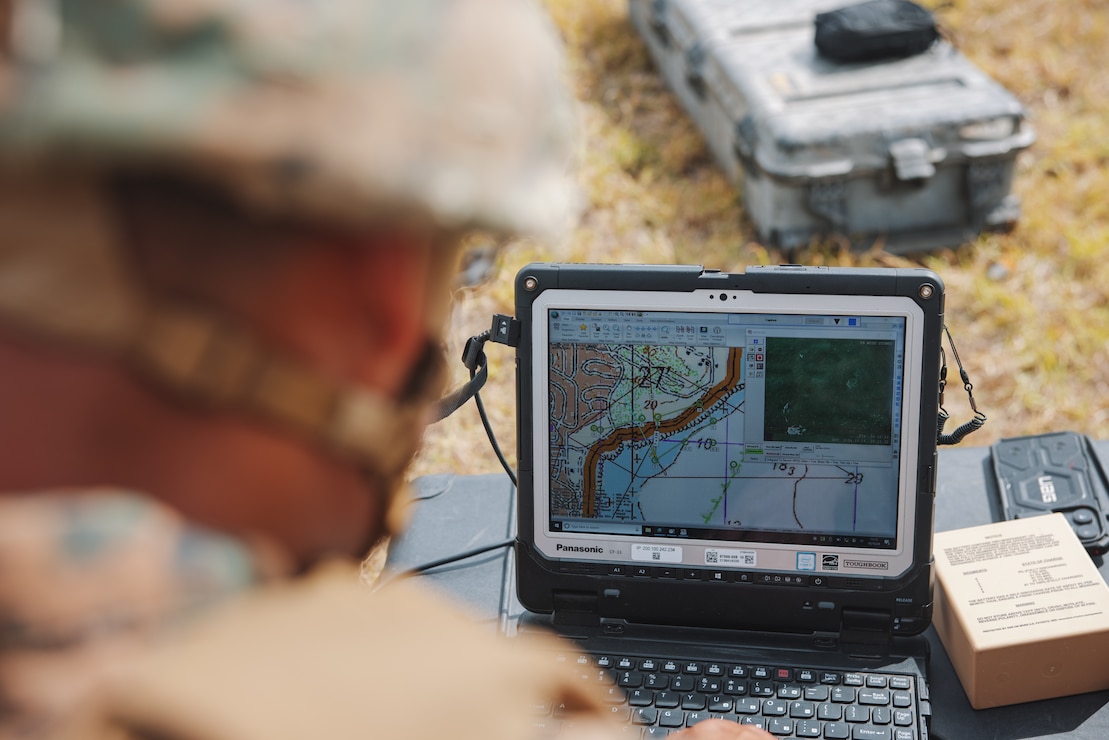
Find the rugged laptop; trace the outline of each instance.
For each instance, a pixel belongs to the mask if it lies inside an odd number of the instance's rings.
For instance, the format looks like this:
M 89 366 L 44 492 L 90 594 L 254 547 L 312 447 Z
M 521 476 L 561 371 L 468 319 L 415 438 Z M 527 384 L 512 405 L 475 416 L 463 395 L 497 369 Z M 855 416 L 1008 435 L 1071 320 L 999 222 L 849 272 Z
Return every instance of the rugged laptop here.
M 755 267 L 736 275 L 683 266 L 531 264 L 517 276 L 519 489 L 515 587 L 526 612 L 518 627 L 550 626 L 582 647 L 557 659 L 580 663 L 584 679 L 609 682 L 612 711 L 650 738 L 713 716 L 757 724 L 779 737 L 925 740 L 928 726 L 927 643 L 919 634 L 930 624 L 932 604 L 932 529 L 944 288 L 937 275 L 922 269 Z M 558 728 L 559 707 L 552 707 L 540 723 Z

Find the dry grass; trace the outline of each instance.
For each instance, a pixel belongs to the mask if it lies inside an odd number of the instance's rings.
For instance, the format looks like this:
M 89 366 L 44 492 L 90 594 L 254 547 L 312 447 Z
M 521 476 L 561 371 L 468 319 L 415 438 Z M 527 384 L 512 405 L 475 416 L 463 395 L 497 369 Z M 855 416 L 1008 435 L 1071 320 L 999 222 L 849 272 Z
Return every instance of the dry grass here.
M 1100 0 L 956 0 L 944 3 L 930 2 L 949 37 L 977 64 L 1017 95 L 1029 110 L 1039 141 L 1019 159 L 1015 187 L 1023 202 L 1023 217 L 1012 233 L 983 235 L 974 243 L 911 260 L 878 253 L 853 254 L 829 244 L 815 245 L 793 258 L 803 263 L 853 265 L 922 265 L 938 272 L 946 281 L 948 321 L 975 386 L 975 397 L 990 417 L 986 427 L 963 444 L 986 445 L 1001 437 L 1067 429 L 1109 438 L 1109 76 L 1109 5 Z M 511 313 L 513 276 L 531 260 L 692 263 L 738 272 L 747 265 L 785 262 L 783 255 L 756 242 L 740 198 L 713 164 L 698 134 L 661 83 L 640 40 L 627 21 L 626 0 L 546 0 L 566 44 L 572 80 L 580 100 L 583 138 L 579 179 L 589 204 L 578 228 L 561 244 L 512 243 L 503 252 L 496 277 L 485 285 L 459 296 L 451 331 L 451 354 L 457 356 L 463 338 L 487 328 L 492 312 Z M 471 404 L 431 430 L 414 472 L 478 473 L 499 470 Z M 492 380 L 483 395 L 505 453 L 514 461 L 515 432 L 511 349 L 490 345 Z M 955 385 L 946 398 L 954 419 L 962 420 L 969 412 Z

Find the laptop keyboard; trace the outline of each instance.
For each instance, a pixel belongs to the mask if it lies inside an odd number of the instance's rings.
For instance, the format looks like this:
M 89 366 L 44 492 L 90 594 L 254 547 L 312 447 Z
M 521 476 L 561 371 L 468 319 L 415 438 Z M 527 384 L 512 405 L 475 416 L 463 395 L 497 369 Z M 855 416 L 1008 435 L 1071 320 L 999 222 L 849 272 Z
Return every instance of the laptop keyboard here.
M 612 715 L 625 723 L 626 738 L 658 738 L 711 717 L 755 725 L 777 737 L 861 740 L 920 740 L 918 712 L 921 705 L 914 675 L 876 672 L 846 672 L 812 668 L 674 660 L 649 656 L 560 654 L 555 659 L 575 665 L 582 680 L 602 685 Z M 562 706 L 540 706 L 538 724 L 551 737 L 558 737 L 569 717 Z

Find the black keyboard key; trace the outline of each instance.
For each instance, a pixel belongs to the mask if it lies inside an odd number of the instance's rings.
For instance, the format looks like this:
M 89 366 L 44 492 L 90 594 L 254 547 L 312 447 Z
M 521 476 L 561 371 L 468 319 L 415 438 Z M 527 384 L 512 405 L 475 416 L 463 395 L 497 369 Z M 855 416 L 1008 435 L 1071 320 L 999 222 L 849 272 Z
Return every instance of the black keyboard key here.
M 665 737 L 670 734 L 669 729 L 656 726 L 654 727 L 647 727 L 643 728 L 642 735 L 643 739 Z
M 773 717 L 768 720 L 766 730 L 773 735 L 780 736 L 787 736 L 793 733 L 793 721 L 790 719 L 777 717 Z
M 748 675 L 747 667 L 742 665 L 736 665 L 729 668 L 728 675 L 733 678 L 746 678 Z
M 788 704 L 783 701 L 775 699 L 764 699 L 762 706 L 762 714 L 767 717 L 780 716 L 784 716 L 788 710 Z
M 887 707 L 873 707 L 871 711 L 871 722 L 878 725 L 889 725 L 892 721 L 891 710 Z
M 682 669 L 684 673 L 689 674 L 697 675 L 702 673 L 702 666 L 700 663 L 692 662 L 688 662 L 684 664 Z
M 643 675 L 637 671 L 622 670 L 617 672 L 617 684 L 622 687 L 627 688 L 640 687 L 643 682 Z
M 849 705 L 844 707 L 844 720 L 850 723 L 865 723 L 870 721 L 870 711 L 869 707 L 854 705 Z
M 913 725 L 914 716 L 913 711 L 898 709 L 893 711 L 893 723 L 898 726 L 906 727 Z
M 824 738 L 827 740 L 845 740 L 850 738 L 850 726 L 843 722 L 829 722 L 824 724 Z
M 866 689 L 860 689 L 858 693 L 858 701 L 860 704 L 877 706 L 887 706 L 890 702 L 890 693 L 888 690 Z
M 771 697 L 775 695 L 775 687 L 773 683 L 767 680 L 758 680 L 750 682 L 749 691 L 752 696 L 767 697 Z
M 616 659 L 615 668 L 619 670 L 631 670 L 635 668 L 635 661 L 631 658 L 624 657 Z
M 658 710 L 651 707 L 638 707 L 632 710 L 631 717 L 633 723 L 639 725 L 652 725 L 656 724 L 658 717 Z
M 843 675 L 843 683 L 848 686 L 860 687 L 864 686 L 865 682 L 864 676 L 862 674 L 854 673 L 849 673 Z
M 866 676 L 866 686 L 869 688 L 886 688 L 888 683 L 887 677 L 883 675 L 873 674 Z
M 760 711 L 761 704 L 758 699 L 746 698 L 740 698 L 735 701 L 735 710 L 737 714 L 751 715 L 756 714 Z
M 654 702 L 655 695 L 653 691 L 637 688 L 627 692 L 628 704 L 633 707 L 642 707 L 651 706 Z
M 667 709 L 659 711 L 658 724 L 660 727 L 675 728 L 684 726 L 685 716 L 683 711 L 676 709 Z
M 770 668 L 763 666 L 756 666 L 751 669 L 751 677 L 755 679 L 771 679 L 771 672 Z
M 911 693 L 904 691 L 895 691 L 892 696 L 893 702 L 893 706 L 903 708 L 911 707 L 912 699 Z
M 643 687 L 650 689 L 665 689 L 669 688 L 670 679 L 666 674 L 656 673 L 644 673 Z
M 629 721 L 630 709 L 625 706 L 609 706 L 609 716 L 617 722 L 626 723 Z
M 798 738 L 819 738 L 821 735 L 821 723 L 813 720 L 799 720 L 795 726 L 795 736 Z
M 691 691 L 695 688 L 696 680 L 691 676 L 678 675 L 672 678 L 670 688 L 674 691 L 682 692 Z
M 741 719 L 741 724 L 752 725 L 764 730 L 765 730 L 767 721 L 765 717 L 751 716 L 746 716 Z
M 889 686 L 891 689 L 902 690 L 907 690 L 912 688 L 912 680 L 907 676 L 891 676 L 889 679 Z
M 801 669 L 796 672 L 796 680 L 802 683 L 815 683 L 817 680 L 817 676 L 815 671 L 806 669 Z
M 797 719 L 810 719 L 814 717 L 816 712 L 816 707 L 812 702 L 796 701 L 791 702 L 789 712 L 791 717 Z
M 893 740 L 893 735 L 891 729 L 887 727 L 878 727 L 871 725 L 857 725 L 852 730 L 851 740 Z
M 691 727 L 700 722 L 710 718 L 711 715 L 707 712 L 699 711 L 691 711 L 686 713 L 686 726 Z
M 840 721 L 843 717 L 843 711 L 842 706 L 837 704 L 820 703 L 817 713 L 818 719 L 825 721 Z
M 834 686 L 831 692 L 831 701 L 838 703 L 853 703 L 856 699 L 857 691 L 854 687 L 838 686 Z
M 662 662 L 661 670 L 668 673 L 675 673 L 679 672 L 680 668 L 677 662 L 671 660 L 667 660 Z
M 707 709 L 711 712 L 716 713 L 731 713 L 734 706 L 733 700 L 729 697 L 721 695 L 709 696 Z
M 823 684 L 835 685 L 841 683 L 841 674 L 833 672 L 821 672 L 820 677 L 820 682 Z
M 781 699 L 788 699 L 786 700 L 799 699 L 801 696 L 801 686 L 794 684 L 779 684 L 777 688 L 777 697 Z
M 701 693 L 709 694 L 718 693 L 721 689 L 721 682 L 716 679 L 708 677 L 702 677 L 696 680 L 696 690 Z
M 644 659 L 639 662 L 639 669 L 644 672 L 657 671 L 658 667 L 657 661 L 653 659 Z
M 803 693 L 803 698 L 808 701 L 827 702 L 830 694 L 829 687 L 824 685 L 805 686 Z
M 614 686 L 609 686 L 605 691 L 606 702 L 614 704 L 622 704 L 626 702 L 626 694 L 622 688 Z
M 680 694 L 676 692 L 668 691 L 657 692 L 655 699 L 655 706 L 659 708 L 674 708 L 679 706 L 680 702 Z
M 687 710 L 702 710 L 706 708 L 706 696 L 696 693 L 683 693 L 681 700 L 681 708 Z
M 725 672 L 723 666 L 719 664 L 713 663 L 714 664 L 709 664 L 705 667 L 705 671 L 706 675 L 713 676 L 723 676 Z
M 746 680 L 729 678 L 725 680 L 723 687 L 723 691 L 729 695 L 738 696 L 746 695 L 748 690 L 747 684 Z

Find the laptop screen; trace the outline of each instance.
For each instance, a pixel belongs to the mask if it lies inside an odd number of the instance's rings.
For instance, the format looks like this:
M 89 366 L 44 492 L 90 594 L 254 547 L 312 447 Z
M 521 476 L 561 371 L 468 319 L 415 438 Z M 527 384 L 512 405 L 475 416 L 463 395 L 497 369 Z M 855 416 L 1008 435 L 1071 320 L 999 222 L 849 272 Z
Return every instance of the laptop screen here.
M 548 290 L 534 303 L 533 388 L 532 416 L 535 463 L 535 545 L 547 558 L 682 567 L 741 569 L 757 577 L 760 572 L 832 572 L 862 576 L 898 576 L 912 566 L 913 553 L 917 417 L 922 317 L 914 302 L 902 297 L 788 295 L 696 291 L 689 293 Z

